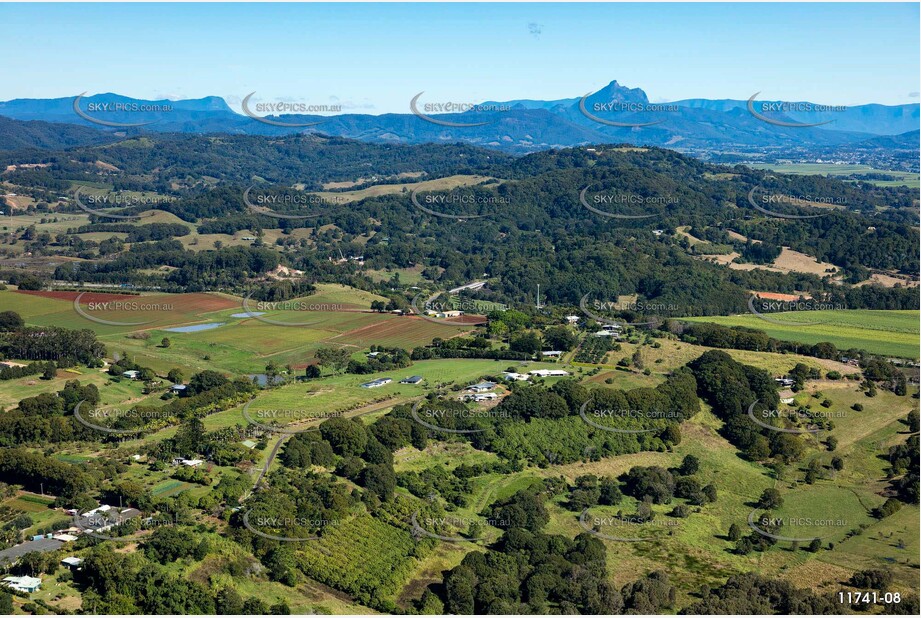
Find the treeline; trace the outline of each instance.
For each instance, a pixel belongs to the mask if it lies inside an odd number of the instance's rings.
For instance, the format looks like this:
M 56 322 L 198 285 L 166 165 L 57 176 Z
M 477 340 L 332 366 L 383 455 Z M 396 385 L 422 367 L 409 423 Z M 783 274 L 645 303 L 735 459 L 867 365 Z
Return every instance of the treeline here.
M 702 614 L 753 615 L 826 615 L 841 614 L 843 608 L 830 595 L 824 596 L 817 595 L 810 590 L 797 588 L 787 581 L 771 579 L 755 573 L 745 573 L 730 577 L 725 584 L 715 589 L 705 585 L 701 592 L 702 599 L 682 609 L 680 614 L 698 615 Z
M 202 547 L 198 535 L 181 534 L 164 528 L 145 544 L 144 551 L 130 554 L 117 553 L 110 545 L 99 545 L 88 551 L 80 570 L 75 572 L 74 581 L 81 591 L 82 611 L 89 613 L 108 613 L 126 615 L 181 615 L 290 614 L 291 610 L 283 600 L 270 606 L 257 597 L 244 598 L 232 587 L 223 587 L 214 592 L 202 584 L 172 573 L 161 564 L 160 556 L 196 556 L 196 552 L 207 551 L 207 546 Z
M 4 365 L 0 366 L 0 381 L 16 379 L 45 372 L 48 367 L 48 363 L 44 362 L 32 362 L 27 365 L 21 366 L 14 366 Z M 52 367 L 56 370 L 57 366 L 52 362 Z
M 79 467 L 39 453 L 31 452 L 23 448 L 0 448 L 0 475 L 6 482 L 23 485 L 26 490 L 34 492 L 43 491 L 52 494 L 66 497 L 75 496 L 92 488 L 92 480 L 81 471 Z
M 595 461 L 605 457 L 642 451 L 661 451 L 681 441 L 679 423 L 693 416 L 699 408 L 694 378 L 688 370 L 678 370 L 657 388 L 641 388 L 625 391 L 601 388 L 590 390 L 573 380 L 562 380 L 549 388 L 539 385 L 517 387 L 497 406 L 488 410 L 471 410 L 462 402 L 452 399 L 428 399 L 418 406 L 415 415 L 444 430 L 427 429 L 426 433 L 432 438 L 445 441 L 466 440 L 479 449 L 496 453 L 509 462 L 524 461 L 541 466 L 587 460 Z M 389 416 L 413 420 L 411 406 L 395 406 Z M 594 425 L 580 417 L 584 404 L 584 414 Z
M 130 243 L 161 240 L 189 235 L 190 231 L 188 226 L 175 223 L 154 223 L 137 225 L 131 224 L 107 223 L 99 223 L 81 226 L 73 230 L 68 230 L 68 234 L 78 234 L 94 232 L 119 232 L 128 234 L 124 241 Z
M 364 254 L 366 266 L 374 269 L 424 266 L 430 278 L 440 283 L 468 281 L 489 272 L 502 274 L 494 292 L 502 302 L 532 303 L 535 283 L 553 281 L 545 293 L 549 303 L 575 305 L 586 293 L 606 301 L 621 295 L 638 295 L 638 301 L 660 305 L 659 317 L 730 314 L 744 311 L 750 289 L 827 292 L 841 286 L 812 275 L 734 271 L 695 259 L 670 235 L 654 236 L 652 228 L 670 230 L 689 223 L 702 228 L 722 224 L 731 203 L 758 220 L 765 219 L 747 203 L 748 190 L 758 185 L 795 194 L 827 195 L 859 210 L 892 205 L 892 191 L 876 192 L 839 182 L 791 176 L 775 187 L 771 174 L 742 167 L 732 168 L 733 178 L 716 183 L 709 175 L 727 172 L 728 168 L 706 164 L 667 150 L 649 149 L 644 152 L 609 151 L 601 158 L 580 148 L 538 153 L 513 160 L 470 147 L 411 147 L 412 156 L 426 152 L 434 158 L 421 167 L 433 178 L 448 160 L 443 153 L 453 151 L 452 173 L 459 173 L 458 167 L 512 180 L 475 189 L 478 193 L 503 199 L 473 226 L 461 226 L 416 210 L 406 194 L 379 196 L 296 223 L 314 227 L 312 243 L 323 258 L 352 247 Z M 860 266 L 917 270 L 911 257 L 918 242 L 904 225 L 885 222 L 886 209 L 872 216 L 840 211 L 818 219 L 768 222 L 761 248 L 749 247 L 750 254 L 815 233 L 810 226 L 824 226 L 833 264 L 853 270 Z M 266 163 L 252 160 L 249 152 L 228 163 L 229 169 L 207 170 L 220 179 L 235 175 L 231 170 L 247 169 L 246 182 L 254 173 L 277 183 L 291 166 L 299 167 L 324 151 L 360 153 L 358 161 L 391 159 L 389 165 L 403 167 L 402 148 L 386 149 L 323 138 L 291 136 L 267 145 L 257 137 L 238 136 L 212 148 L 236 152 L 244 142 L 257 151 L 290 149 L 306 159 L 286 162 L 268 172 L 254 172 Z M 214 225 L 226 226 L 231 217 L 241 217 L 232 227 L 292 229 L 292 223 L 249 214 L 241 200 L 243 185 L 234 184 L 163 205 L 183 217 L 215 219 Z M 175 255 L 159 254 L 159 265 L 120 261 L 114 271 L 99 262 L 60 269 L 61 279 L 113 282 L 114 273 L 135 278 L 137 269 L 168 265 L 181 269 L 167 276 L 167 285 L 205 289 L 228 285 L 241 273 L 231 265 L 232 277 L 219 277 L 206 266 L 185 269 Z M 656 219 L 625 224 L 600 217 L 582 207 L 577 197 L 587 185 L 595 191 L 642 195 L 670 200 L 655 209 Z M 126 173 L 135 165 L 162 163 L 159 148 L 120 148 L 115 152 L 92 152 L 93 161 L 108 156 L 132 160 L 112 162 Z M 880 308 L 884 300 L 864 290 L 850 298 L 849 308 Z M 301 256 L 296 266 L 314 275 L 321 269 L 315 256 Z M 175 142 L 163 137 L 166 150 L 194 138 L 186 135 Z M 858 245 L 860 258 L 839 254 L 852 244 Z M 172 158 L 164 168 L 175 174 L 184 167 Z M 297 175 L 297 182 L 309 181 L 316 170 Z M 896 292 L 899 304 L 914 302 Z M 771 256 L 751 254 L 751 258 L 761 262 Z M 330 171 L 328 161 L 317 162 L 318 167 Z M 776 228 L 786 235 L 772 239 Z M 206 170 L 187 170 L 192 177 Z M 366 168 L 352 178 L 366 177 Z
M 94 331 L 87 329 L 75 330 L 52 326 L 23 327 L 10 331 L 0 333 L 0 352 L 4 357 L 38 361 L 56 361 L 59 366 L 72 366 L 78 364 L 95 366 L 106 353 L 105 346 L 97 340 Z
M 83 385 L 77 380 L 68 380 L 61 391 L 54 393 L 44 393 L 21 400 L 15 408 L 0 415 L 0 445 L 7 447 L 65 442 L 76 440 L 92 440 L 98 438 L 98 433 L 73 418 L 74 409 L 81 401 L 85 402 L 84 413 L 98 404 L 100 398 L 97 387 L 91 384 Z
M 588 533 L 581 533 L 573 539 L 560 535 L 550 535 L 540 531 L 550 520 L 543 502 L 560 488 L 540 482 L 493 504 L 485 515 L 504 529 L 502 537 L 487 550 L 469 552 L 460 564 L 446 573 L 442 586 L 429 586 L 415 606 L 418 612 L 428 614 L 544 614 L 549 613 L 610 615 L 627 613 L 652 614 L 674 606 L 677 593 L 664 572 L 654 572 L 620 588 L 610 581 L 606 561 L 607 548 L 600 539 Z
M 748 415 L 749 407 L 758 401 L 757 414 L 763 410 L 776 411 L 780 402 L 775 382 L 767 371 L 739 363 L 723 351 L 710 350 L 688 365 L 693 372 L 700 395 L 711 406 L 713 413 L 724 423 L 720 431 L 727 440 L 753 460 L 762 461 L 773 457 L 788 463 L 799 460 L 805 452 L 805 446 L 799 435 L 770 430 L 755 423 Z M 771 415 L 764 422 L 769 423 L 775 420 L 776 415 Z
M 812 344 L 804 344 L 773 338 L 761 330 L 740 326 L 725 326 L 713 323 L 682 323 L 671 321 L 663 326 L 663 330 L 668 330 L 682 335 L 682 340 L 698 345 L 718 348 L 780 353 L 793 353 L 825 359 L 840 360 L 841 353 L 834 344 L 827 342 Z M 861 356 L 862 350 L 852 349 L 845 352 L 851 357 Z
M 113 260 L 82 263 L 67 263 L 56 268 L 54 279 L 71 282 L 122 283 L 129 281 L 164 283 L 178 291 L 194 292 L 220 288 L 241 289 L 250 278 L 262 275 L 278 266 L 280 262 L 280 255 L 274 250 L 264 247 L 228 247 L 213 251 L 195 252 L 185 250 L 178 240 L 161 240 L 133 247 L 131 252 L 121 253 Z M 164 265 L 176 268 L 164 278 L 133 276 L 132 272 L 141 269 L 157 268 Z

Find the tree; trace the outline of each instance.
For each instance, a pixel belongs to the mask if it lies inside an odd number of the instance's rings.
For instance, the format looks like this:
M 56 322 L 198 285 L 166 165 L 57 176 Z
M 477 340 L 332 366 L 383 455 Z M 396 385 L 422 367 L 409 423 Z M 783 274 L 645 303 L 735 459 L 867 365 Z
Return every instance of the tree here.
M 242 613 L 243 609 L 243 600 L 239 593 L 232 587 L 225 587 L 220 590 L 216 596 L 216 609 L 218 614 L 223 615 L 237 615 Z
M 224 375 L 212 370 L 205 370 L 192 376 L 188 385 L 188 389 L 191 395 L 198 394 L 230 383 Z
M 305 371 L 305 377 L 309 379 L 316 379 L 321 377 L 322 373 L 319 366 L 315 364 L 310 364 L 312 365 L 308 365 Z
M 680 428 L 677 423 L 669 423 L 663 431 L 662 434 L 662 441 L 672 445 L 679 445 L 682 439 Z
M 16 330 L 24 326 L 24 321 L 20 315 L 13 311 L 2 311 L 0 314 L 0 332 Z
M 323 422 L 320 426 L 320 432 L 324 440 L 329 442 L 336 454 L 343 456 L 361 456 L 365 451 L 368 441 L 368 436 L 364 426 L 359 420 L 353 420 L 342 417 L 334 417 Z
M 171 344 L 171 340 L 167 337 L 165 337 L 161 339 L 160 347 L 165 348 L 169 348 Z
M 544 333 L 544 345 L 548 348 L 552 350 L 569 351 L 575 348 L 578 343 L 578 338 L 574 332 L 567 326 L 556 326 L 547 329 Z
M 509 346 L 510 350 L 530 354 L 537 354 L 541 349 L 541 341 L 537 334 L 533 332 L 525 332 L 511 338 Z
M 838 456 L 834 456 L 831 461 L 831 465 L 834 470 L 839 471 L 844 468 L 844 460 Z
M 184 374 L 182 370 L 178 368 L 173 368 L 169 370 L 167 375 L 167 379 L 174 384 L 181 384 L 184 378 Z
M 44 365 L 43 378 L 45 380 L 51 380 L 55 378 L 57 372 L 57 368 L 54 363 L 49 362 Z
M 678 470 L 678 474 L 682 476 L 687 476 L 695 474 L 699 469 L 699 459 L 693 455 L 690 454 L 685 456 Z
M 347 348 L 320 348 L 315 353 L 320 365 L 325 367 L 329 367 L 338 372 L 348 366 L 351 355 Z
M 263 615 L 268 613 L 268 605 L 260 599 L 256 597 L 251 597 L 244 602 L 241 613 L 245 615 Z
M 642 354 L 639 347 L 637 348 L 632 356 L 632 362 L 634 366 L 638 369 L 643 369 L 645 365 L 643 359 Z
M 763 509 L 769 509 L 780 508 L 783 504 L 783 499 L 779 491 L 773 488 L 767 488 L 762 493 L 757 504 L 757 507 Z
M 13 602 L 12 595 L 4 591 L 0 591 L 0 615 L 13 615 Z
M 818 538 L 814 538 L 810 543 L 808 547 L 808 551 L 812 553 L 818 552 L 821 548 L 821 540 Z
M 392 466 L 384 464 L 376 464 L 365 467 L 360 476 L 360 484 L 364 487 L 378 496 L 382 502 L 386 502 L 390 500 L 396 487 L 396 476 Z
M 600 481 L 600 492 L 598 500 L 598 504 L 603 505 L 617 505 L 622 501 L 623 495 L 619 487 L 619 483 L 615 479 L 608 477 L 603 477 Z
M 730 527 L 728 533 L 728 537 L 730 541 L 735 542 L 739 541 L 742 537 L 742 531 L 739 525 L 733 522 Z
M 702 492 L 707 499 L 711 503 L 716 501 L 718 496 L 716 486 L 713 484 L 709 484 L 703 487 Z

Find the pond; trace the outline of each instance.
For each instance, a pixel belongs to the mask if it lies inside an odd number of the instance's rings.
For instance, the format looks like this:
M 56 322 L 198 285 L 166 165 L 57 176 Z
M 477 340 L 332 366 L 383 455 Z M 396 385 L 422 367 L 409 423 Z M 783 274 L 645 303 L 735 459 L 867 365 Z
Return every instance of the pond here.
M 249 374 L 248 376 L 251 380 L 255 379 L 258 386 L 263 387 L 268 384 L 268 378 L 267 374 L 261 373 L 263 374 Z M 281 384 L 285 382 L 284 376 L 276 375 L 274 379 L 274 384 Z
M 221 322 L 216 323 L 212 323 L 200 324 L 178 327 L 163 329 L 167 332 L 180 333 L 198 332 L 218 328 L 226 323 Z

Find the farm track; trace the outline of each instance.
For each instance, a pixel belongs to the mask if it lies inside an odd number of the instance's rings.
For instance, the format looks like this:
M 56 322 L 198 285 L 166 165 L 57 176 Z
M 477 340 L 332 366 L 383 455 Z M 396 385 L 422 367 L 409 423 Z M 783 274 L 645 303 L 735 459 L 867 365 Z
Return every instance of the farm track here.
M 395 398 L 384 401 L 373 403 L 344 414 L 343 417 L 348 418 L 357 418 L 369 414 L 410 401 L 410 398 Z M 258 489 L 263 479 L 267 474 L 283 442 L 294 434 L 285 434 L 280 437 L 270 452 L 266 462 L 254 484 L 253 489 Z M 310 423 L 314 423 L 327 419 L 309 419 L 299 423 L 293 423 L 286 426 L 286 429 L 300 425 L 306 425 Z

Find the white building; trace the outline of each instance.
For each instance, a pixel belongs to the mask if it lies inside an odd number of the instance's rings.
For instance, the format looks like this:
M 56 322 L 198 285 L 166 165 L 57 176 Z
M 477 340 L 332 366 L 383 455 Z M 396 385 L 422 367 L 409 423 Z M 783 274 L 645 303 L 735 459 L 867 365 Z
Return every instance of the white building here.
M 4 584 L 17 591 L 27 593 L 32 593 L 38 590 L 41 587 L 42 579 L 28 576 L 9 576 L 2 580 Z
M 555 377 L 571 375 L 567 371 L 563 370 L 551 369 L 540 369 L 528 371 L 531 376 L 545 377 Z
M 467 394 L 461 397 L 463 401 L 469 401 L 478 402 L 494 400 L 498 398 L 498 395 L 495 393 L 476 393 L 472 394 Z
M 505 372 L 504 375 L 504 379 L 510 381 L 527 381 L 530 377 L 526 374 L 511 372 Z
M 561 351 L 554 350 L 552 351 L 545 351 L 541 352 L 542 356 L 546 358 L 558 358 L 562 356 L 563 352 Z
M 491 390 L 497 386 L 496 383 L 485 381 L 473 385 L 467 388 L 468 391 L 476 393 L 483 393 Z

